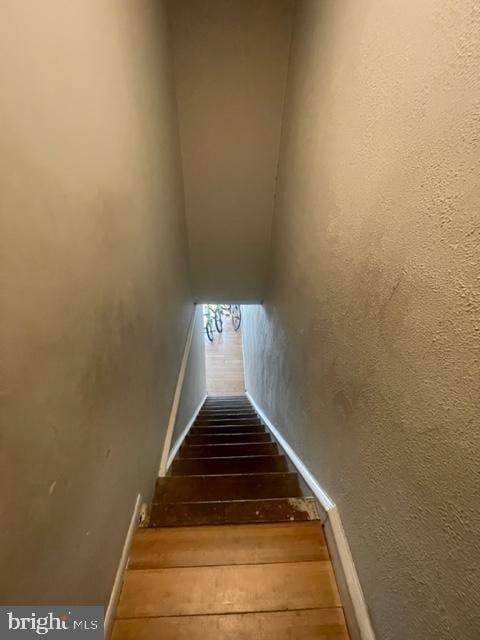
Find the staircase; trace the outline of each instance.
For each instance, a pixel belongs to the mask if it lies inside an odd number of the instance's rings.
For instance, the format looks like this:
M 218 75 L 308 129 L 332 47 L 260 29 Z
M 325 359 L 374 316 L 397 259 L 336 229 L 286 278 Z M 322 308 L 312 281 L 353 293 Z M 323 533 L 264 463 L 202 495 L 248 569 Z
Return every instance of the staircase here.
M 288 640 L 299 639 L 348 640 L 348 635 L 336 584 L 315 502 L 302 485 L 298 475 L 263 424 L 245 396 L 208 397 L 172 464 L 168 477 L 158 478 L 148 529 L 140 529 L 135 537 L 113 631 L 113 640 L 140 640 L 157 637 L 163 640 L 195 640 L 202 638 L 213 640 Z
M 245 396 L 215 397 L 207 399 L 173 463 L 168 477 L 158 479 L 155 496 L 150 518 L 150 526 L 163 526 L 300 521 L 304 521 L 317 518 L 314 499 L 303 496 L 297 473 L 290 469 L 286 459 Z

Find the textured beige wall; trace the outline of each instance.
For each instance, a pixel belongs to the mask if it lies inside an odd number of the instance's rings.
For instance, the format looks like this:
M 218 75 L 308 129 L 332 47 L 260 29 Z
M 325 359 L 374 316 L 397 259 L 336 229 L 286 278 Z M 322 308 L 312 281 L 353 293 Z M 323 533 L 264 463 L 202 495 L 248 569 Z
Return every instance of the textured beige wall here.
M 186 239 L 172 68 L 166 41 L 166 22 L 161 2 L 142 0 L 100 0 L 23 2 L 4 0 L 0 3 L 0 368 L 0 500 L 2 525 L 0 535 L 0 603 L 106 603 L 137 493 L 148 499 L 154 482 L 192 307 L 186 276 Z
M 273 281 L 263 308 L 244 309 L 243 331 L 248 388 L 339 506 L 379 640 L 477 640 L 480 636 L 480 421 L 480 218 L 480 14 L 478 2 L 449 0 L 402 3 L 392 0 L 310 1 L 300 1 L 295 23 L 274 227 Z
M 171 443 L 174 445 L 192 418 L 199 404 L 207 393 L 206 378 L 205 338 L 203 316 L 203 305 L 197 305 L 195 323 L 193 332 L 192 340 L 182 391 L 175 425 Z
M 169 4 L 174 50 L 181 144 L 185 183 L 187 221 L 194 293 L 198 301 L 262 300 L 265 274 L 270 244 L 271 224 L 291 26 L 292 0 L 171 0 Z

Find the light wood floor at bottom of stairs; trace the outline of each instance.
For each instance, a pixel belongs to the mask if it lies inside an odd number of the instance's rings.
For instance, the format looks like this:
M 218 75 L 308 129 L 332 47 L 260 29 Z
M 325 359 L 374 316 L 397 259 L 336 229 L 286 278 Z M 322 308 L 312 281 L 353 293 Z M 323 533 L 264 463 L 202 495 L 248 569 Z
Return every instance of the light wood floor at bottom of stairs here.
M 348 640 L 348 633 L 338 592 L 321 525 L 318 521 L 272 524 L 234 525 L 148 529 L 140 530 L 136 534 L 113 629 L 112 640 L 198 640 L 207 638 L 213 640 Z

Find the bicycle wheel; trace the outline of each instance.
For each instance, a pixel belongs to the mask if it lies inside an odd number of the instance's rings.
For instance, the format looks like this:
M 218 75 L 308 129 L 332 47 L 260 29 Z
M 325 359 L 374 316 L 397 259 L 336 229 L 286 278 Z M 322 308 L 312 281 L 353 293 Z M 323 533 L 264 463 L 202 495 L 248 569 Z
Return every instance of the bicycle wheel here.
M 231 310 L 232 323 L 235 331 L 238 331 L 240 327 L 241 323 L 241 312 L 240 305 L 232 305 Z
M 205 332 L 209 341 L 212 342 L 214 341 L 214 336 L 212 324 L 210 320 L 206 323 L 205 328 Z
M 214 317 L 216 329 L 217 329 L 218 333 L 222 333 L 223 329 L 223 322 L 222 311 L 218 306 L 215 310 L 215 315 Z

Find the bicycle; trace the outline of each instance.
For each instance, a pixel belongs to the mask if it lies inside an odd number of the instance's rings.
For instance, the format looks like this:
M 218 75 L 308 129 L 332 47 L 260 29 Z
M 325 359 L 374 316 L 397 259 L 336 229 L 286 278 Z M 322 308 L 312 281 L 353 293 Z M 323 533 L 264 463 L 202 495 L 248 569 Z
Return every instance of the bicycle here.
M 235 305 L 231 305 L 231 311 L 232 323 L 235 331 L 238 331 L 240 329 L 241 321 L 241 309 L 240 305 L 236 304 Z
M 209 341 L 212 342 L 214 341 L 214 325 L 219 335 L 223 330 L 223 322 L 222 311 L 219 305 L 211 305 L 207 304 L 209 305 L 204 305 L 204 324 L 205 332 Z
M 227 317 L 230 316 L 232 320 L 232 324 L 235 331 L 239 330 L 241 323 L 241 310 L 240 305 L 236 304 L 225 304 L 220 306 L 222 311 Z M 223 318 L 222 323 L 223 325 Z

